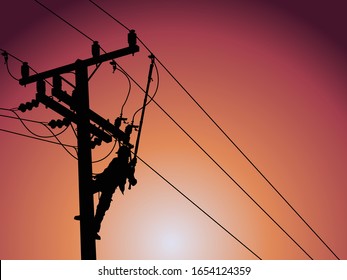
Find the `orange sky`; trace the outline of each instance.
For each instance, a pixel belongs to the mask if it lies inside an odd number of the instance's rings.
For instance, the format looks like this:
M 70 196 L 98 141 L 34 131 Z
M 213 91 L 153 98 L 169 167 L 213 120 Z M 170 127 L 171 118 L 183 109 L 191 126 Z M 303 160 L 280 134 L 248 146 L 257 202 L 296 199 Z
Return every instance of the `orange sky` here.
M 347 258 L 347 228 L 345 224 L 347 176 L 345 170 L 347 154 L 346 144 L 346 50 L 336 36 L 335 30 L 313 24 L 314 14 L 300 14 L 267 2 L 205 1 L 148 1 L 116 6 L 105 1 L 96 1 L 138 34 L 154 53 L 305 219 L 342 260 Z M 77 162 L 62 147 L 10 134 L 0 131 L 2 167 L 1 224 L 0 259 L 80 259 L 79 224 L 72 217 L 78 213 L 78 191 Z M 97 242 L 98 259 L 255 259 L 251 253 L 143 164 L 139 161 L 136 171 L 138 185 L 123 196 L 117 191 L 102 227 L 102 240 Z M 154 103 L 147 108 L 139 156 L 143 159 L 263 259 L 308 259 L 306 255 L 212 162 L 165 115 Z M 158 64 L 159 74 L 159 90 L 155 99 L 225 170 L 248 193 L 315 259 L 335 259 L 329 251 L 288 207 Z M 24 4 L 22 11 L 31 11 L 19 15 L 17 0 L 8 5 L 6 16 L 1 20 L 0 47 L 26 61 L 39 72 L 89 57 L 91 42 L 32 1 Z M 42 1 L 109 51 L 126 47 L 127 31 L 102 13 L 87 1 Z M 90 81 L 90 107 L 108 120 L 118 117 L 128 89 L 127 79 L 118 71 L 113 75 L 110 64 L 105 63 Z M 34 98 L 35 86 L 22 87 L 10 77 L 4 65 L 0 68 L 1 108 L 13 108 Z M 145 88 L 149 65 L 148 52 L 142 47 L 140 53 L 119 59 L 119 64 Z M 134 83 L 124 113 L 129 119 L 141 105 L 143 96 Z M 59 117 L 42 105 L 37 109 L 19 115 L 24 118 L 46 121 Z M 0 128 L 28 134 L 19 121 L 2 117 Z M 100 159 L 111 150 L 113 144 L 104 144 L 93 152 L 93 160 Z M 101 172 L 112 159 L 113 154 L 102 162 L 93 164 L 93 172 Z M 68 130 L 60 137 L 63 143 L 76 144 L 72 131 Z M 18 78 L 20 64 L 10 58 L 10 69 Z M 29 125 L 38 134 L 49 135 L 49 131 L 37 124 Z M 154 74 L 152 93 L 158 80 Z M 0 114 L 13 116 L 10 112 L 2 110 Z M 70 73 L 66 78 L 74 79 Z

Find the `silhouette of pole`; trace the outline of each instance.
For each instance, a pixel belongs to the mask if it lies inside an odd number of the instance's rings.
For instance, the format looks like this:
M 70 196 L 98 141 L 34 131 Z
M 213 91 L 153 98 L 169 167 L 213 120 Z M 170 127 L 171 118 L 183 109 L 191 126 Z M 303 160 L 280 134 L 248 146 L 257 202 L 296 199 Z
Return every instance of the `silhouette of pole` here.
M 76 105 L 77 121 L 77 132 L 78 154 L 78 166 L 79 188 L 80 225 L 80 233 L 81 255 L 81 260 L 95 260 L 96 256 L 95 231 L 93 226 L 94 212 L 94 205 L 92 189 L 92 165 L 91 144 L 89 118 L 89 100 L 88 77 L 88 70 L 86 65 L 79 59 L 76 63 L 76 100 L 78 100 Z
M 136 33 L 132 29 L 128 36 L 128 47 L 100 55 L 98 54 L 90 58 L 82 60 L 78 60 L 74 63 L 66 65 L 30 76 L 28 63 L 24 62 L 21 69 L 22 78 L 18 81 L 20 85 L 25 85 L 36 82 L 37 84 L 37 93 L 36 97 L 38 101 L 64 117 L 77 124 L 78 163 L 80 222 L 80 233 L 81 255 L 82 260 L 96 260 L 96 250 L 94 220 L 94 204 L 92 188 L 92 164 L 91 141 L 91 134 L 97 136 L 105 142 L 110 142 L 112 136 L 117 139 L 124 142 L 128 142 L 126 134 L 96 113 L 89 108 L 89 85 L 88 66 L 97 65 L 103 62 L 138 52 L 139 48 L 136 44 Z M 60 84 L 54 89 L 52 94 L 62 102 L 70 106 L 70 109 L 46 95 L 45 83 L 45 79 L 59 76 L 60 75 L 75 71 L 75 88 L 76 100 L 61 90 Z M 89 122 L 92 121 L 99 125 L 99 128 Z M 72 104 L 76 112 L 70 110 Z

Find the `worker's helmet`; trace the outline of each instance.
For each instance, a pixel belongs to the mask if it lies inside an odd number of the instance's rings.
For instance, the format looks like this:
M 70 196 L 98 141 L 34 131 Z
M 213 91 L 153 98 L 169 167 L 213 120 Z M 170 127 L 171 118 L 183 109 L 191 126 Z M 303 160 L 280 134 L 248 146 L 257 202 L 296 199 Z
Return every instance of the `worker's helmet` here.
M 122 157 L 129 158 L 131 154 L 130 149 L 126 146 L 120 146 L 120 147 L 117 152 L 118 156 Z

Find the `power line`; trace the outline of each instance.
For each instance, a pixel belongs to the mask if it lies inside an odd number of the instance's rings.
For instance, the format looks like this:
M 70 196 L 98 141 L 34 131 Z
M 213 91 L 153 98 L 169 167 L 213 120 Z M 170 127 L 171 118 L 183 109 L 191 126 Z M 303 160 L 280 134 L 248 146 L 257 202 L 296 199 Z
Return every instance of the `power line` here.
M 14 55 L 1 48 L 0 47 L 0 51 L 4 52 L 1 54 L 4 56 L 5 60 L 5 64 L 7 68 L 7 70 L 10 76 L 14 79 L 18 81 L 19 81 L 19 79 L 12 75 L 12 74 L 9 69 L 8 64 L 8 56 L 12 57 L 13 58 L 19 62 L 23 64 L 25 62 Z M 38 74 L 38 73 L 34 68 L 29 65 L 28 64 L 29 69 L 31 69 L 34 73 Z M 51 83 L 45 79 L 46 83 L 53 87 L 52 83 Z
M 45 122 L 33 120 L 24 118 L 20 118 L 22 119 L 22 121 L 35 123 L 40 124 L 46 123 Z M 3 117 L 12 119 L 19 120 L 18 117 L 11 116 L 0 114 L 0 117 Z M 2 109 L 1 107 L 0 110 Z
M 157 83 L 156 88 L 152 96 L 149 101 L 145 104 L 145 107 L 147 107 L 154 99 L 158 91 L 159 85 L 159 73 L 158 69 L 156 65 L 156 63 L 154 63 L 154 67 L 156 71 L 157 77 Z M 136 113 L 134 113 L 132 118 L 132 122 L 134 122 L 135 117 L 137 113 L 143 109 L 143 107 L 140 107 L 139 109 L 134 112 Z
M 9 56 L 22 63 L 23 63 L 25 62 L 12 54 L 1 48 L 0 47 L 0 51 L 4 52 L 3 53 L 3 57 L 5 53 L 6 54 Z
M 177 83 L 187 94 L 193 101 L 203 112 L 229 141 L 244 157 L 263 178 L 280 197 L 290 208 L 302 221 L 314 234 L 326 247 L 339 261 L 339 258 L 333 251 L 323 240 L 316 232 L 298 212 L 289 202 L 278 190 L 263 173 L 256 166 L 250 159 L 241 149 L 227 134 L 207 112 L 197 101 L 183 86 L 173 75 L 158 59 L 158 61 L 160 64 L 167 72 Z
M 251 253 L 257 258 L 260 260 L 263 260 L 247 246 L 239 239 L 223 226 L 215 219 L 205 211 L 187 196 L 174 185 L 163 176 L 157 171 L 147 163 L 139 157 L 137 156 L 138 159 L 143 163 L 156 174 L 174 189 L 181 195 L 185 198 L 192 204 L 197 208 L 204 214 L 209 218 L 216 224 L 232 237 L 238 242 Z
M 38 0 L 33 0 L 37 3 L 51 13 L 67 24 L 82 35 L 88 39 L 93 42 L 95 41 L 89 36 L 60 16 L 56 13 Z M 94 161 L 91 163 L 94 163 L 99 162 L 105 159 L 111 154 L 115 147 L 117 142 L 115 142 L 114 146 L 108 154 L 99 160 Z M 88 80 L 90 80 L 102 64 L 99 64 L 92 73 L 89 77 Z M 52 134 L 52 135 L 54 135 L 49 137 L 55 137 L 60 143 L 60 141 L 50 128 L 43 124 Z M 34 133 L 22 122 L 22 123 L 27 130 L 34 135 L 38 137 L 45 137 L 43 136 L 37 135 Z M 72 155 L 69 151 L 65 149 L 64 145 L 62 145 L 65 150 L 73 157 L 77 159 L 74 155 Z M 69 85 L 73 86 L 70 82 L 64 79 Z M 75 131 L 72 126 L 71 126 L 76 136 L 77 136 Z M 102 51 L 107 52 L 102 48 L 100 47 Z M 16 114 L 19 120 L 21 120 L 19 116 Z M 66 131 L 67 127 L 66 129 L 60 133 L 60 134 Z M 22 62 L 22 61 L 18 59 L 18 60 Z M 128 94 L 129 95 L 130 91 Z
M 91 80 L 91 79 L 100 67 L 102 64 L 103 63 L 99 63 L 95 68 L 91 74 L 90 75 L 88 79 L 88 81 Z
M 298 212 L 278 190 L 263 173 L 256 166 L 253 162 L 242 150 L 212 117 L 201 105 L 178 80 L 156 56 L 157 61 L 182 89 L 190 98 L 202 111 L 218 129 L 227 139 L 244 157 L 271 187 L 290 208 L 314 234 L 325 246 L 339 261 L 339 258 L 327 244 L 323 240 L 318 234 L 307 222 Z M 89 1 L 102 11 L 122 26 L 128 30 L 130 29 L 93 1 L 89 0 Z M 151 51 L 143 41 L 139 38 L 137 38 L 140 43 L 151 53 Z
M 130 96 L 131 91 L 132 87 L 131 82 L 129 78 L 122 70 L 118 69 L 119 71 L 120 72 L 125 76 L 128 82 L 128 91 L 125 99 L 123 103 L 121 108 L 120 115 L 122 118 L 123 114 L 124 108 L 127 103 Z M 115 61 L 114 63 L 116 63 Z
M 72 147 L 76 150 L 76 146 L 67 145 L 63 144 L 59 139 L 58 136 L 65 132 L 66 131 L 68 127 L 67 127 L 62 131 L 60 133 L 56 134 L 48 127 L 47 123 L 33 120 L 23 119 L 13 110 L 10 109 L 0 108 L 2 110 L 10 111 L 16 115 L 16 117 L 13 117 L 1 114 L 0 116 L 3 117 L 19 120 L 28 132 L 34 135 L 33 139 L 38 139 L 42 140 L 46 138 L 54 138 L 59 142 L 50 141 L 46 141 L 50 143 L 60 144 L 66 151 L 69 154 L 74 158 L 77 159 L 69 150 L 67 150 L 66 146 Z M 39 135 L 35 133 L 28 128 L 24 122 L 25 121 L 26 121 L 43 125 L 52 135 L 48 136 L 45 136 Z M 24 136 L 26 135 L 15 132 L 12 132 L 12 133 Z M 6 130 L 6 132 L 10 132 L 11 131 Z M 1 130 L 5 131 L 4 129 Z M 29 137 L 30 136 L 25 136 L 27 137 Z
M 91 41 L 93 42 L 95 41 L 83 32 L 71 24 L 67 21 L 52 10 L 37 0 L 33 0 L 37 3 L 54 15 L 63 21 L 78 32 L 87 38 Z
M 59 143 L 70 156 L 77 160 L 79 159 L 69 151 L 65 146 L 54 133 L 47 125 L 43 124 L 52 134 L 53 136 Z M 75 148 L 74 146 L 75 151 L 77 150 L 76 146 Z M 65 129 L 66 130 L 68 127 Z
M 52 10 L 37 0 L 33 0 L 37 3 L 43 7 L 51 13 L 67 24 L 75 30 L 91 41 L 94 42 L 96 41 L 93 39 L 85 33 L 83 32 L 72 24 L 70 23 L 62 17 L 60 16 Z M 124 107 L 127 101 L 130 94 L 131 86 L 131 84 L 129 80 L 129 90 L 126 98 L 121 109 L 121 115 L 122 115 Z M 92 73 L 89 77 L 89 81 L 90 80 L 99 68 L 102 65 L 100 64 L 99 64 Z M 104 49 L 100 46 L 99 46 L 101 50 L 105 53 L 106 53 L 105 49 Z M 115 67 L 116 67 L 116 63 L 117 62 L 113 61 Z M 128 78 L 126 75 L 125 76 Z M 117 68 L 113 68 L 115 69 Z
M 261 259 L 260 257 L 251 250 L 243 243 L 233 235 L 225 228 L 196 204 L 173 185 L 161 175 L 147 164 L 141 159 L 140 160 L 145 164 L 163 179 L 168 183 L 177 191 L 187 199 L 201 211 L 207 216 L 211 219 L 224 230 L 231 236 L 241 244 L 255 256 L 259 259 Z M 58 17 L 70 26 L 72 27 L 87 38 L 94 42 L 91 38 L 84 33 L 79 30 L 62 18 L 42 4 L 38 1 L 34 0 L 36 2 Z M 157 67 L 156 68 L 157 73 L 158 77 L 158 81 L 157 86 L 155 93 L 156 95 L 159 85 L 159 75 Z M 151 96 L 150 102 L 154 100 Z M 146 106 L 150 103 L 148 101 L 148 103 L 144 105 Z M 122 69 L 126 74 L 128 76 L 129 76 L 126 72 Z
M 36 137 L 20 133 L 4 129 L 0 128 L 0 132 L 1 131 L 13 134 L 20 136 L 26 137 L 29 138 L 36 140 L 37 140 L 50 143 L 53 144 L 62 145 L 66 147 L 75 148 L 76 148 L 75 146 L 67 144 L 63 144 L 58 142 L 56 142 L 49 140 Z
M 212 122 L 235 148 L 236 148 L 261 176 L 271 187 L 280 197 L 290 208 L 302 221 L 314 234 L 326 247 L 339 261 L 339 258 L 332 250 L 314 230 L 307 222 L 298 212 L 278 190 L 263 173 L 257 167 L 250 159 L 241 149 L 227 134 L 221 127 L 207 112 L 198 102 L 185 88 L 161 62 L 162 61 L 158 60 L 159 63 L 176 82 L 187 94 L 193 101 L 202 111 Z
M 12 119 L 19 120 L 27 131 L 37 137 L 42 138 L 51 138 L 57 136 L 58 136 L 65 132 L 67 128 L 56 134 L 53 133 L 53 135 L 47 136 L 39 135 L 33 132 L 28 128 L 24 122 L 29 122 L 38 124 L 46 126 L 48 123 L 46 122 L 34 120 L 30 119 L 22 118 L 16 113 L 14 109 L 12 109 L 0 108 L 0 110 L 4 110 L 12 112 L 14 115 L 15 113 L 15 117 L 6 115 L 0 114 L 0 117 L 8 118 Z
M 128 40 L 129 46 L 101 56 L 99 51 L 93 43 L 92 58 L 77 61 L 77 62 L 46 71 L 36 75 L 30 76 L 27 65 L 21 68 L 22 76 L 19 84 L 26 85 L 35 82 L 37 83 L 37 91 L 39 102 L 44 104 L 48 107 L 76 123 L 78 131 L 78 151 L 79 198 L 80 211 L 80 227 L 81 259 L 96 259 L 96 248 L 95 239 L 100 239 L 96 233 L 94 223 L 94 202 L 93 193 L 85 187 L 92 185 L 92 174 L 91 133 L 97 137 L 94 144 L 98 144 L 102 141 L 109 142 L 113 136 L 120 139 L 126 145 L 130 145 L 127 131 L 123 131 L 90 109 L 89 102 L 89 86 L 88 67 L 109 60 L 136 53 L 140 50 L 136 44 L 136 34 L 130 34 Z M 76 75 L 76 89 L 78 100 L 77 108 L 75 113 L 63 106 L 54 100 L 50 99 L 46 94 L 45 83 L 41 80 L 44 78 L 53 78 L 54 90 L 58 91 L 51 93 L 54 95 L 63 94 L 59 89 L 61 86 L 61 80 L 58 76 L 71 71 L 75 71 Z M 67 104 L 71 101 L 68 97 L 62 95 L 62 101 Z M 90 124 L 90 120 L 99 125 L 102 129 Z M 54 122 L 49 124 L 53 126 Z
M 76 138 L 78 137 L 77 134 L 76 130 L 75 129 L 73 126 L 72 122 L 70 125 L 70 126 Z
M 52 10 L 37 0 L 33 0 L 37 3 L 54 15 L 67 24 L 82 35 L 88 39 L 93 42 L 97 42 L 72 24 L 70 23 L 62 17 L 60 16 Z M 100 64 L 102 63 L 98 64 L 90 76 L 89 76 L 88 80 L 90 80 L 99 68 L 102 65 Z M 130 93 L 131 85 L 126 99 L 122 107 L 122 111 L 124 107 Z M 105 53 L 106 53 L 105 49 L 104 49 L 100 46 L 99 46 L 101 50 Z M 72 86 L 74 86 L 66 80 L 64 79 L 67 82 Z M 113 62 L 115 63 L 114 60 Z
M 89 0 L 89 2 L 91 2 L 93 4 L 109 16 L 119 24 L 129 31 L 130 31 L 130 29 L 118 20 L 115 18 L 105 10 L 94 2 L 94 1 Z
M 224 170 L 207 152 L 189 135 L 178 123 L 174 121 L 172 117 L 170 116 L 164 111 L 169 117 L 169 118 L 173 120 L 190 139 L 208 156 L 225 174 L 243 191 L 260 209 L 278 226 L 295 244 L 311 259 L 313 258 L 294 240 L 277 222 L 259 205 L 242 187 Z M 79 30 L 75 27 L 59 16 L 51 10 L 49 9 L 38 1 L 34 0 L 35 1 L 44 7 L 49 11 L 65 22 L 87 38 L 92 41 L 95 41 L 92 39 L 84 33 Z M 181 85 L 178 81 L 167 69 L 159 60 L 158 61 L 163 67 L 175 80 L 177 82 Z M 154 101 L 157 106 L 162 109 L 159 105 L 159 104 Z M 139 41 L 146 47 L 144 48 L 148 49 L 143 43 L 140 39 Z M 191 98 L 193 97 L 186 91 Z M 201 107 L 200 105 L 201 109 L 204 109 Z M 152 97 L 151 100 L 153 100 Z
M 18 81 L 20 80 L 14 76 L 10 70 L 8 62 L 7 61 L 5 63 L 8 74 L 15 80 Z
M 313 259 L 289 234 L 286 230 L 279 225 L 268 213 L 268 212 L 257 203 L 252 196 L 248 194 L 248 193 L 221 165 L 192 137 L 185 129 L 172 118 L 170 114 L 167 113 L 165 109 L 163 109 L 154 99 L 153 101 L 164 114 L 172 121 L 173 121 L 176 126 L 195 144 L 213 163 L 231 180 L 235 183 L 244 194 L 261 210 L 267 217 L 271 219 L 273 223 L 283 231 L 287 236 L 291 240 L 311 259 Z M 143 88 L 128 74 L 130 79 L 144 92 L 145 92 Z
M 14 76 L 11 72 L 9 66 L 8 59 L 9 53 L 6 51 L 1 49 L 2 51 L 2 56 L 4 57 L 6 68 L 8 73 L 14 80 L 19 81 L 19 79 Z
M 51 131 L 49 131 L 53 134 L 48 136 L 44 135 L 40 135 L 34 132 L 30 129 L 27 126 L 22 119 L 14 110 L 9 110 L 14 114 L 15 114 L 17 118 L 22 124 L 27 131 L 33 135 L 40 138 L 49 138 L 56 137 L 60 135 L 66 131 L 68 127 L 67 127 L 57 134 L 55 134 Z M 41 122 L 40 124 L 46 127 L 47 127 L 46 123 Z
M 93 161 L 92 162 L 92 163 L 96 163 L 100 162 L 104 160 L 111 155 L 111 154 L 114 150 L 116 146 L 117 142 L 116 140 L 112 148 L 108 154 L 100 159 Z

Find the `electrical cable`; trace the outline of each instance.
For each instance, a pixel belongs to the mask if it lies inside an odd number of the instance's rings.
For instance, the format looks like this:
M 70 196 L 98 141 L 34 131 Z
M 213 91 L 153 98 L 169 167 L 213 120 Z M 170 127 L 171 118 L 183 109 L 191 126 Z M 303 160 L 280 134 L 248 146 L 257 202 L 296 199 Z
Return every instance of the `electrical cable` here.
M 215 164 L 220 167 L 223 172 L 228 175 L 228 176 L 235 184 L 239 186 L 248 197 L 262 210 L 289 238 L 311 259 L 313 258 L 294 240 L 277 222 L 259 205 L 246 191 L 245 193 L 244 189 L 223 169 L 216 161 L 215 162 L 203 148 L 182 129 L 192 141 L 198 145 L 198 147 L 204 151 L 206 155 L 208 155 Z M 38 3 L 44 7 L 49 11 L 58 17 L 65 22 L 70 26 L 90 40 L 94 42 L 91 38 L 84 33 L 79 30 L 59 16 L 51 10 L 49 9 L 38 1 L 34 0 L 34 1 Z M 158 60 L 158 61 L 162 66 L 172 77 L 179 85 L 181 85 L 178 80 L 174 77 L 162 63 Z M 189 92 L 186 91 L 188 95 L 192 97 L 189 93 Z M 150 100 L 152 100 L 158 105 L 153 99 Z M 139 40 L 142 44 L 143 44 L 143 42 Z M 148 48 L 144 45 L 147 50 Z M 184 89 L 182 85 L 181 87 Z M 203 109 L 202 106 L 201 109 Z M 170 118 L 173 120 L 171 117 Z
M 247 246 L 239 239 L 223 226 L 215 219 L 205 211 L 192 200 L 169 181 L 157 171 L 142 159 L 138 156 L 137 157 L 138 159 L 156 174 L 174 189 L 181 195 L 197 208 L 209 218 L 222 229 L 228 234 L 232 237 L 238 242 L 251 253 L 258 259 L 263 260 Z
M 60 16 L 52 10 L 43 4 L 39 1 L 37 0 L 33 0 L 37 3 L 54 15 L 67 24 L 82 35 L 88 39 L 93 42 L 96 42 L 92 38 L 70 23 L 62 17 Z M 100 63 L 92 73 L 89 78 L 89 81 L 91 78 L 95 73 L 98 69 L 101 64 Z M 100 48 L 104 53 L 108 53 L 101 47 Z M 122 109 L 124 107 L 123 105 Z M 130 32 L 130 29 L 129 30 Z
M 22 120 L 26 122 L 30 122 L 39 124 L 46 123 L 42 121 L 37 121 L 35 120 L 22 118 Z M 12 119 L 19 120 L 17 117 L 11 116 L 0 114 L 0 117 L 3 117 Z
M 150 98 L 150 99 L 145 105 L 146 108 L 154 99 L 158 91 L 159 85 L 159 73 L 158 69 L 156 65 L 156 63 L 154 63 L 154 67 L 156 71 L 157 77 L 157 83 L 156 88 L 153 94 Z M 132 122 L 133 124 L 136 114 L 142 110 L 143 108 L 144 107 L 140 107 L 138 110 L 137 109 L 133 115 L 132 120 Z
M 2 51 L 2 56 L 4 57 L 6 68 L 8 73 L 14 80 L 19 81 L 19 79 L 14 76 L 11 72 L 9 67 L 8 58 L 9 54 L 7 53 L 8 52 L 1 49 Z
M 121 72 L 127 79 L 128 83 L 128 90 L 125 100 L 122 105 L 121 108 L 120 115 L 122 118 L 124 110 L 125 106 L 127 103 L 130 96 L 131 91 L 132 87 L 130 79 L 125 72 L 120 69 L 118 69 L 120 73 Z
M 47 135 L 49 136 L 44 135 L 40 135 L 34 132 L 30 129 L 27 126 L 22 119 L 16 112 L 11 110 L 12 113 L 16 115 L 17 118 L 22 124 L 27 131 L 33 135 L 40 138 L 51 138 L 56 137 L 60 135 L 66 131 L 68 127 L 64 128 L 62 131 L 57 134 L 54 134 L 52 131 L 52 135 Z M 47 125 L 44 123 L 40 123 L 45 126 Z
M 112 148 L 108 154 L 102 158 L 94 161 L 92 161 L 92 163 L 96 163 L 100 162 L 104 160 L 111 155 L 111 154 L 114 150 L 116 146 L 117 142 L 117 140 L 113 141 L 115 142 Z
M 67 21 L 52 10 L 43 4 L 39 1 L 37 0 L 33 0 L 37 3 L 54 15 L 63 21 L 72 28 L 74 29 L 81 34 L 87 38 L 91 41 L 93 42 L 95 41 L 83 32 L 71 24 Z
M 114 145 L 113 146 L 113 147 L 109 153 L 105 156 L 102 158 L 98 160 L 92 161 L 92 163 L 96 163 L 100 162 L 104 160 L 111 155 L 111 154 L 114 150 L 116 146 L 117 142 L 117 140 L 116 140 Z M 70 126 L 76 138 L 77 138 L 77 134 L 75 129 L 74 128 L 72 123 L 71 122 Z
M 9 111 L 18 111 L 18 109 L 16 108 L 10 109 L 6 108 L 2 108 L 1 106 L 0 110 Z
M 102 64 L 103 63 L 99 63 L 99 65 L 98 63 L 96 67 L 91 74 L 88 79 L 89 82 L 91 79 L 100 67 Z
M 201 110 L 220 131 L 227 139 L 242 155 L 252 166 L 258 173 L 270 186 L 289 207 L 302 221 L 311 231 L 325 246 L 335 257 L 336 259 L 340 259 L 328 245 L 323 240 L 317 233 L 308 223 L 298 212 L 269 180 L 241 149 L 228 135 L 214 119 L 207 112 L 197 101 L 183 86 L 173 75 L 163 64 L 160 60 L 157 59 L 159 63 L 166 71 L 176 82 L 191 99 Z
M 8 56 L 9 56 L 13 58 L 19 62 L 22 63 L 24 63 L 25 62 L 12 54 L 1 48 L 0 47 L 0 51 L 4 52 L 1 54 L 4 56 L 5 60 L 5 64 L 9 73 L 11 77 L 17 81 L 21 80 L 13 76 L 9 70 L 8 65 L 7 59 L 9 59 L 5 57 Z M 29 65 L 28 65 L 30 70 L 31 70 L 36 74 L 38 74 L 38 72 L 33 68 Z M 51 83 L 45 79 L 43 80 L 52 87 L 53 87 L 52 83 Z
M 17 114 L 12 110 L 1 108 L 0 109 L 5 110 L 7 110 L 12 112 L 17 116 L 15 117 L 3 115 L 1 114 L 0 116 L 3 117 L 19 120 L 29 133 L 30 133 L 35 136 L 34 139 L 38 139 L 55 138 L 58 142 L 70 155 L 76 159 L 78 159 L 68 151 L 65 146 L 73 147 L 76 151 L 76 147 L 75 146 L 67 145 L 63 144 L 59 139 L 58 136 L 65 132 L 66 131 L 68 127 L 67 127 L 62 131 L 57 134 L 56 134 L 49 128 L 47 123 L 33 120 L 25 119 L 20 118 L 18 114 Z M 43 125 L 43 126 L 49 130 L 52 135 L 48 136 L 45 136 L 39 135 L 33 132 L 28 128 L 24 122 L 24 121 L 31 122 Z M 55 143 L 57 142 L 49 141 Z M 22 136 L 25 134 L 21 134 Z
M 325 246 L 339 261 L 339 258 L 329 246 L 323 240 L 318 234 L 307 222 L 298 212 L 278 190 L 263 173 L 256 166 L 250 159 L 232 139 L 200 104 L 188 91 L 156 56 L 157 61 L 182 89 L 210 120 L 227 139 L 244 157 L 253 167 L 259 174 L 270 186 L 280 197 L 289 207 L 302 221 L 311 231 Z M 113 19 L 122 26 L 129 31 L 130 29 L 122 23 L 93 1 L 88 0 L 106 14 Z M 138 41 L 151 53 L 151 51 L 141 39 L 137 37 Z
M 129 31 L 130 31 L 130 29 L 118 20 L 115 18 L 105 10 L 103 9 L 93 1 L 89 0 L 89 2 L 91 2 L 93 4 L 109 16 L 119 24 Z
M 41 1 L 33 0 L 37 3 L 54 15 L 67 24 L 82 35 L 88 39 L 93 42 L 95 42 L 95 40 L 94 40 L 89 36 L 76 27 L 60 16 L 52 10 L 40 2 Z M 101 63 L 97 65 L 97 66 L 89 77 L 88 80 L 90 80 L 99 68 L 101 65 Z M 122 112 L 130 93 L 130 91 L 127 96 L 126 100 L 122 107 Z M 107 53 L 105 49 L 103 49 L 100 45 L 100 49 L 105 53 Z M 121 114 L 122 116 L 122 113 Z
M 76 27 L 70 23 L 62 17 L 49 8 L 45 5 L 39 1 L 37 0 L 33 0 L 37 3 L 51 13 L 57 17 L 72 28 L 88 39 L 92 42 L 94 42 L 94 40 L 86 34 Z M 101 63 L 97 65 L 97 66 L 89 77 L 88 80 L 90 80 L 99 68 L 101 65 Z M 102 47 L 101 49 L 103 50 Z M 69 84 L 71 85 L 70 82 Z
M 60 76 L 62 80 L 72 87 L 74 90 L 75 86 L 76 85 L 74 85 L 69 81 L 63 77 L 61 76 Z M 72 74 L 76 74 L 74 73 L 72 72 Z
M 4 52 L 3 53 L 2 55 L 5 57 L 4 53 L 13 58 L 21 63 L 24 63 L 24 61 L 18 58 L 12 54 L 1 48 L 0 47 L 0 51 Z
M 247 191 L 225 170 L 207 151 L 199 144 L 197 142 L 189 133 L 168 114 L 165 109 L 163 109 L 154 99 L 153 101 L 162 112 L 187 136 L 205 155 L 235 184 L 258 208 L 278 227 L 281 231 L 301 249 L 311 260 L 313 259 L 302 247 L 297 241 L 295 241 L 293 237 L 289 235 L 289 233 L 274 220 L 266 210 L 257 203 L 251 195 L 249 195 Z M 130 79 L 144 92 L 146 91 L 128 74 Z
M 29 138 L 36 140 L 37 140 L 54 144 L 61 145 L 66 146 L 64 147 L 76 148 L 75 146 L 67 144 L 64 144 L 56 142 L 49 140 L 36 137 L 20 133 L 4 129 L 0 128 L 0 132 L 1 131 L 13 134 L 20 136 L 26 137 Z
M 52 134 L 53 136 L 64 149 L 70 156 L 77 160 L 78 160 L 78 157 L 72 154 L 66 147 L 59 139 L 50 128 L 48 125 L 43 124 Z M 76 153 L 77 151 L 77 147 L 73 147 L 75 151 Z
M 62 17 L 60 16 L 52 10 L 40 2 L 41 1 L 33 0 L 37 3 L 54 15 L 67 24 L 82 35 L 94 43 L 95 42 L 97 42 L 94 40 L 89 36 L 73 25 L 66 20 Z M 102 63 L 98 64 L 96 68 L 89 77 L 88 79 L 89 81 L 92 77 L 94 75 L 101 65 L 101 64 Z M 100 49 L 105 53 L 107 53 L 105 49 L 103 49 L 100 45 Z
M 77 134 L 76 130 L 74 129 L 76 128 L 74 128 L 72 123 L 70 123 L 70 126 L 76 138 L 78 137 Z
M 91 41 L 95 41 L 88 36 L 84 33 L 79 30 L 66 21 L 51 10 L 49 9 L 38 1 L 37 0 L 33 0 L 38 3 L 44 7 L 52 13 L 68 24 L 68 25 L 72 27 L 87 38 L 91 40 Z M 251 252 L 259 259 L 261 258 L 257 255 L 246 246 L 238 239 L 234 236 L 222 226 L 215 220 L 199 207 L 200 210 L 202 211 L 209 217 L 214 221 L 221 227 L 237 240 L 239 242 L 244 246 Z M 189 198 L 185 196 L 188 199 L 193 203 Z M 153 100 L 152 96 L 150 99 L 151 100 Z M 175 189 L 178 191 L 179 191 L 176 187 Z M 198 207 L 195 203 L 193 204 Z M 180 193 L 183 195 L 183 194 L 181 191 Z M 146 106 L 148 105 L 147 103 Z M 173 184 L 172 186 L 174 187 Z M 158 74 L 158 71 L 157 72 Z
M 18 81 L 20 80 L 14 76 L 11 72 L 9 68 L 9 65 L 7 61 L 6 63 L 5 63 L 8 74 L 15 80 Z

